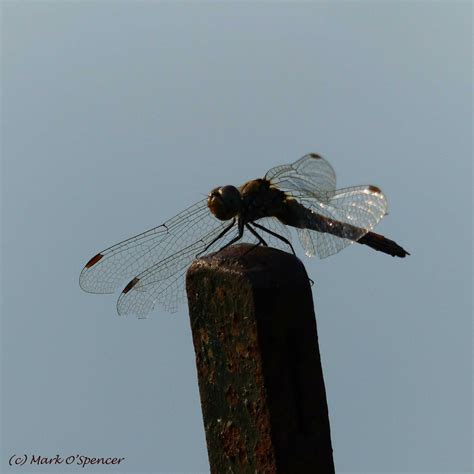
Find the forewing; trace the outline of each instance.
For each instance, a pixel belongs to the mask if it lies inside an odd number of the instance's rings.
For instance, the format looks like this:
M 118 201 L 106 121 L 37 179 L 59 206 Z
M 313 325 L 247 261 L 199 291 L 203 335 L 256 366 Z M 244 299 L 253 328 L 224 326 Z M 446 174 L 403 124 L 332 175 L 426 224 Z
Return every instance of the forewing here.
M 344 232 L 339 236 L 320 232 L 306 228 L 301 228 L 297 230 L 300 241 L 307 255 L 312 256 L 317 255 L 322 259 L 338 252 L 360 238 L 372 229 L 383 217 L 387 212 L 387 201 L 381 190 L 371 185 L 347 188 L 339 190 L 334 193 L 328 193 L 325 200 L 313 199 L 306 198 L 300 202 L 314 213 L 351 225 L 349 232 L 344 237 Z M 346 238 L 350 234 L 351 238 Z M 355 232 L 354 227 L 358 228 Z
M 141 318 L 145 318 L 152 311 L 157 303 L 167 311 L 172 313 L 176 311 L 180 302 L 185 299 L 185 280 L 184 276 L 190 263 L 197 257 L 216 251 L 222 247 L 234 237 L 237 231 L 236 226 L 223 236 L 218 238 L 224 229 L 232 223 L 224 222 L 218 227 L 214 226 L 210 231 L 203 234 L 199 240 L 186 247 L 180 249 L 180 251 L 161 260 L 132 279 L 122 292 L 117 303 L 117 310 L 120 315 L 134 314 Z
M 115 289 L 157 262 L 177 253 L 181 249 L 189 246 L 200 239 L 201 235 L 214 231 L 218 233 L 227 224 L 217 220 L 210 212 L 207 206 L 207 200 L 204 199 L 157 227 L 121 242 L 101 252 L 92 258 L 85 266 L 81 273 L 79 282 L 82 289 L 92 293 L 112 293 Z
M 335 172 L 331 165 L 323 158 L 316 154 L 309 154 L 304 156 L 292 164 L 278 166 L 271 169 L 265 174 L 265 179 L 270 180 L 275 187 L 298 199 L 305 197 L 316 198 L 320 200 L 326 200 L 333 195 L 336 189 L 336 177 Z
M 117 303 L 117 310 L 120 315 L 134 314 L 141 318 L 146 318 L 157 304 L 167 311 L 172 313 L 176 311 L 179 305 L 185 298 L 185 274 L 190 263 L 210 244 L 209 248 L 200 256 L 217 251 L 224 246 L 237 235 L 237 226 L 219 239 L 215 240 L 225 227 L 229 225 L 228 221 L 222 226 L 202 235 L 200 240 L 183 249 L 179 252 L 164 259 L 147 269 L 130 281 L 121 294 Z M 290 236 L 286 228 L 275 218 L 259 219 L 258 223 L 290 240 Z M 281 240 L 260 230 L 256 229 L 259 234 L 272 246 L 288 251 L 288 245 Z M 258 239 L 246 229 L 240 242 L 258 244 Z

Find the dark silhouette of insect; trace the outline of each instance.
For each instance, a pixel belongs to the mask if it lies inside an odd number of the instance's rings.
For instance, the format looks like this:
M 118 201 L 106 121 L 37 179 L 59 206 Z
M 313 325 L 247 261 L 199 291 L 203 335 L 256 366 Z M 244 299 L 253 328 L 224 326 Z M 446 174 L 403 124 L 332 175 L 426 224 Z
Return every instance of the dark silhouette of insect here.
M 324 258 L 338 252 L 352 243 L 357 242 L 392 256 L 404 258 L 409 253 L 393 241 L 373 232 L 373 228 L 387 212 L 387 201 L 381 190 L 372 184 L 336 190 L 336 175 L 330 164 L 317 154 L 308 154 L 292 164 L 274 167 L 267 172 L 264 178 L 248 181 L 239 188 L 229 185 L 213 189 L 207 198 L 195 204 L 161 225 L 115 245 L 95 255 L 85 266 L 80 275 L 80 285 L 83 290 L 93 293 L 112 293 L 120 285 L 129 280 L 118 300 L 117 309 L 119 314 L 135 313 L 139 317 L 146 317 L 157 302 L 172 313 L 177 309 L 178 302 L 184 298 L 184 274 L 193 259 L 243 239 L 259 245 L 270 245 L 294 252 L 287 226 L 295 227 L 306 255 Z

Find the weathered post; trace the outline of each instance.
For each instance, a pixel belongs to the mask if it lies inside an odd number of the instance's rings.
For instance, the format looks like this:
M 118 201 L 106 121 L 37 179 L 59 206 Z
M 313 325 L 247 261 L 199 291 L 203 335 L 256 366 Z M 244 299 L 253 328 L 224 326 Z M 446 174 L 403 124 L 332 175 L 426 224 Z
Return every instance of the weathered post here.
M 240 244 L 195 261 L 188 271 L 186 283 L 209 460 L 212 473 L 318 473 L 325 474 L 334 473 L 327 403 L 317 338 L 316 324 L 309 281 L 303 264 L 293 255 L 271 248 Z

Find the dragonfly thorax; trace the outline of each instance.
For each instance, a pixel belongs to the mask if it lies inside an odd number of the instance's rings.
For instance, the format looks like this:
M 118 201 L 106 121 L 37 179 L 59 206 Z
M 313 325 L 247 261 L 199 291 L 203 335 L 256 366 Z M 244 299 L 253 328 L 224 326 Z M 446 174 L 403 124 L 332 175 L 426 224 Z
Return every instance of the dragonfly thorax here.
M 217 219 L 225 221 L 234 217 L 242 210 L 242 204 L 241 193 L 235 186 L 227 185 L 226 186 L 218 187 L 212 190 L 209 194 L 207 203 L 210 210 Z

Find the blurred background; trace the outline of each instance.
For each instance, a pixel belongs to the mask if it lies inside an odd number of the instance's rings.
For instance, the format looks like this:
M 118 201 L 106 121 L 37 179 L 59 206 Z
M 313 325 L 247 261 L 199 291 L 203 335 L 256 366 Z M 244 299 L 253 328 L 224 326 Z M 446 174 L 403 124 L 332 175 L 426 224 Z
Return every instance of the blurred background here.
M 312 3 L 96 2 L 8 2 L 2 3 L 2 110 L 2 472 L 18 471 L 7 462 L 14 455 L 126 457 L 118 467 L 88 468 L 88 472 L 205 472 L 209 471 L 187 307 L 172 316 L 157 308 L 148 320 L 117 317 L 115 306 L 118 295 L 95 296 L 80 291 L 77 276 L 89 258 L 110 245 L 162 223 L 218 186 L 260 177 L 272 166 L 292 162 L 309 151 L 322 154 L 337 170 L 339 187 L 363 184 L 377 184 L 388 197 L 390 212 L 376 230 L 398 242 L 413 255 L 401 260 L 355 245 L 326 260 L 307 259 L 296 241 L 295 246 L 315 284 L 313 288 L 337 472 L 390 473 L 472 472 L 472 252 L 471 57 L 472 11 L 471 2 L 316 2 Z M 74 466 L 22 466 L 21 471 L 69 472 L 82 469 Z

